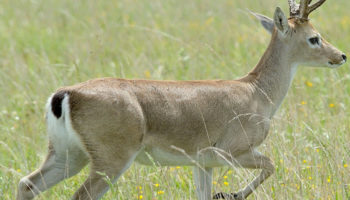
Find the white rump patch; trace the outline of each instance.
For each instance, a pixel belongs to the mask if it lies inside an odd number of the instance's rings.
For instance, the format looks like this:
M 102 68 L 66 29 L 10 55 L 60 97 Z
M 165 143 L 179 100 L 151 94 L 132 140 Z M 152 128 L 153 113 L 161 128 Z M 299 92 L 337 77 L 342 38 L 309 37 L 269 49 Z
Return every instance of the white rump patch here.
M 52 111 L 51 103 L 54 93 L 48 100 L 46 106 L 47 129 L 50 141 L 51 141 L 56 152 L 66 152 L 68 148 L 73 147 L 79 147 L 82 151 L 86 153 L 80 138 L 72 126 L 70 114 L 69 99 L 69 95 L 66 93 L 62 101 L 62 114 L 58 120 Z

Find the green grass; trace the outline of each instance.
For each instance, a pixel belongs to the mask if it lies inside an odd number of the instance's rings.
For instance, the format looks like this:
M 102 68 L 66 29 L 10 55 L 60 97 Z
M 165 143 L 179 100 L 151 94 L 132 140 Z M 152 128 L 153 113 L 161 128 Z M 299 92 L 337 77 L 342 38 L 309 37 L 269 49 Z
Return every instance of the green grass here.
M 0 4 L 0 199 L 14 199 L 18 180 L 39 166 L 47 150 L 47 138 L 44 121 L 44 107 L 47 97 L 59 87 L 98 77 L 110 76 L 128 78 L 165 79 L 187 80 L 194 79 L 235 79 L 247 73 L 258 61 L 268 44 L 270 37 L 260 26 L 255 19 L 247 14 L 248 9 L 272 16 L 276 5 L 281 6 L 287 14 L 287 0 L 266 0 L 262 1 L 246 0 L 195 0 L 191 1 L 179 0 L 163 0 L 143 1 L 131 0 L 109 1 L 33 0 L 2 0 Z M 253 194 L 249 199 L 350 199 L 350 84 L 349 63 L 337 70 L 300 67 L 289 93 L 282 106 L 276 115 L 268 138 L 259 149 L 274 160 L 276 165 L 276 173 Z M 196 199 L 190 167 L 149 167 L 133 164 L 131 168 L 121 177 L 116 185 L 105 195 L 103 199 L 137 199 L 142 195 L 144 199 Z M 349 14 L 350 0 L 330 0 L 312 15 L 313 23 L 325 38 L 349 55 L 350 31 L 350 19 Z M 225 167 L 214 170 L 214 191 L 234 192 L 243 187 L 258 174 L 259 170 L 230 169 Z M 44 193 L 37 199 L 68 199 L 87 177 L 88 169 L 84 169 L 80 174 L 59 184 L 52 189 Z

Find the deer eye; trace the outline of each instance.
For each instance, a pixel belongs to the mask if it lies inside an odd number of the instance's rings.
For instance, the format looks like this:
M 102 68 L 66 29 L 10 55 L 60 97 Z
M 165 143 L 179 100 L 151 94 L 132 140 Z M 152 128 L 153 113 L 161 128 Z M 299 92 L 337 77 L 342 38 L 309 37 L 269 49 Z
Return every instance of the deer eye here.
M 309 38 L 309 42 L 313 45 L 317 45 L 315 44 L 319 45 L 320 44 L 319 39 L 318 37 L 311 37 L 313 38 Z

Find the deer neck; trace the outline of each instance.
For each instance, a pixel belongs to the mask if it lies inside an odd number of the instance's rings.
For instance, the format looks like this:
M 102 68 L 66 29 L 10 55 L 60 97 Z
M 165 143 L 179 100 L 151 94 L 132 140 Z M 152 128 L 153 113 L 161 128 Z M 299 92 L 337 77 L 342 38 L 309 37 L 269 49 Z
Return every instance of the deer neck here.
M 255 89 L 258 98 L 265 102 L 269 104 L 267 107 L 271 108 L 271 117 L 276 111 L 282 102 L 287 93 L 296 72 L 297 68 L 297 64 L 292 62 L 292 60 L 288 46 L 281 41 L 277 36 L 277 33 L 275 32 L 272 37 L 271 41 L 267 49 L 257 65 L 243 80 L 250 82 Z

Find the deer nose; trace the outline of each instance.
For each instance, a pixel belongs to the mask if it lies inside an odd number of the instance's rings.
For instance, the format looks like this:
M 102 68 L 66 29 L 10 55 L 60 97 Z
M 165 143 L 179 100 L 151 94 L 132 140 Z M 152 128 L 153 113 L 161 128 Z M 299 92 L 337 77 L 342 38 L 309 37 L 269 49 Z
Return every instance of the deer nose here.
M 347 56 L 344 54 L 342 54 L 342 57 L 345 62 L 347 60 Z

